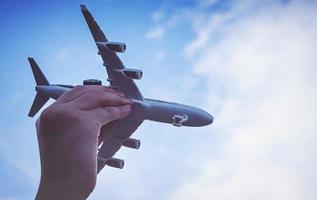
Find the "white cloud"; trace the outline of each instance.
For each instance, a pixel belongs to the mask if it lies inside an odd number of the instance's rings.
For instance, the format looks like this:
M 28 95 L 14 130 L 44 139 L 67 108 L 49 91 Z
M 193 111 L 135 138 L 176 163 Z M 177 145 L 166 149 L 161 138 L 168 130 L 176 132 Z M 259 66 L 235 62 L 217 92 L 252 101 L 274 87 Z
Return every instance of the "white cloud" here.
M 163 9 L 159 9 L 161 10 L 158 10 L 154 12 L 153 12 L 151 17 L 153 21 L 159 21 L 163 19 L 165 14 L 164 10 Z
M 184 51 L 185 55 L 191 57 L 195 56 L 198 52 L 200 50 L 206 48 L 209 44 L 209 40 L 213 37 L 216 32 L 217 34 L 217 28 L 226 21 L 232 17 L 231 14 L 227 14 L 223 15 L 219 14 L 220 15 L 216 14 L 211 17 L 209 21 L 203 24 L 199 24 L 201 25 L 196 27 L 195 26 L 197 35 L 196 39 L 191 42 L 185 47 Z M 196 18 L 196 17 L 192 18 L 195 22 Z M 204 27 L 203 29 L 201 28 Z
M 146 33 L 146 38 L 149 39 L 155 39 L 162 38 L 164 36 L 165 32 L 165 28 L 163 26 L 159 26 L 155 28 L 150 30 Z
M 159 39 L 163 38 L 166 33 L 170 30 L 174 28 L 180 21 L 187 21 L 189 16 L 187 16 L 187 14 L 186 9 L 181 9 L 177 12 L 176 12 L 171 16 L 166 17 L 165 15 L 165 11 L 162 9 L 152 13 L 152 19 L 155 25 L 154 24 L 154 28 L 151 28 L 145 35 L 146 38 L 149 39 Z
M 204 153 L 212 155 L 212 152 L 221 152 L 221 156 L 214 157 L 210 156 L 206 164 L 197 167 L 197 175 L 193 178 L 188 180 L 170 195 L 170 199 L 316 199 L 317 193 L 315 189 L 317 176 L 316 170 L 317 160 L 317 154 L 315 150 L 317 125 L 317 92 L 316 67 L 317 61 L 315 56 L 317 41 L 317 23 L 316 4 L 309 2 L 291 2 L 285 5 L 281 5 L 276 3 L 257 7 L 250 6 L 253 10 L 244 10 L 245 14 L 237 18 L 228 20 L 228 16 L 236 16 L 236 9 L 240 9 L 245 2 L 239 1 L 231 12 L 217 15 L 217 21 L 212 16 L 207 20 L 208 27 L 201 27 L 197 37 L 185 50 L 192 49 L 202 54 L 197 60 L 194 70 L 198 74 L 208 77 L 210 87 L 207 95 L 209 99 L 209 110 L 220 110 L 215 115 L 214 129 L 223 139 L 223 143 L 216 149 L 212 146 L 206 148 Z M 217 43 L 209 42 L 217 31 L 222 33 Z

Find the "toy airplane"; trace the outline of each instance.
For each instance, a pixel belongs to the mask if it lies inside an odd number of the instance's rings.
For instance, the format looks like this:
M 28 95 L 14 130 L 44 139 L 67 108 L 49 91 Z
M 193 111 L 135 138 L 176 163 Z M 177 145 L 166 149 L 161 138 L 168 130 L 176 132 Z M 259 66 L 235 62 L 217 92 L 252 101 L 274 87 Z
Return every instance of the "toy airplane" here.
M 141 125 L 144 120 L 150 120 L 172 124 L 176 126 L 188 126 L 197 127 L 207 125 L 213 123 L 213 117 L 208 113 L 200 109 L 194 107 L 173 103 L 149 99 L 143 97 L 133 80 L 134 79 L 141 79 L 143 71 L 139 70 L 125 68 L 122 62 L 116 54 L 116 52 L 124 52 L 126 48 L 125 43 L 110 42 L 106 37 L 88 10 L 85 5 L 81 5 L 81 10 L 83 14 L 91 32 L 103 61 L 103 65 L 107 68 L 108 80 L 110 83 L 110 87 L 123 92 L 125 96 L 133 101 L 133 107 L 131 112 L 126 118 L 113 122 L 111 130 L 107 130 L 106 136 L 98 151 L 98 174 L 105 165 L 117 168 L 123 168 L 125 161 L 113 157 L 116 152 L 123 146 L 136 149 L 140 148 L 140 141 L 130 137 L 137 128 Z M 33 58 L 28 58 L 36 83 L 35 89 L 37 93 L 31 108 L 29 112 L 28 116 L 33 117 L 50 98 L 56 99 L 64 93 L 70 90 L 74 86 L 68 85 L 50 84 Z M 84 80 L 84 85 L 101 85 L 101 81 L 93 79 Z

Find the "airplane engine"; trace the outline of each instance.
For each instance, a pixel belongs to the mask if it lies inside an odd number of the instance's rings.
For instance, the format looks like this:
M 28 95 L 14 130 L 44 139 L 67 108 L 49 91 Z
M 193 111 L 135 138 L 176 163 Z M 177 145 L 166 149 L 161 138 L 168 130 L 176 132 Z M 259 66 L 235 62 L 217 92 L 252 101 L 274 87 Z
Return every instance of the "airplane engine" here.
M 187 121 L 188 121 L 188 116 L 186 115 L 174 115 L 173 118 L 173 125 L 178 127 L 182 126 L 183 123 Z
M 129 138 L 125 140 L 122 144 L 124 146 L 130 148 L 139 149 L 139 148 L 141 144 L 140 140 L 135 139 L 131 138 Z
M 105 161 L 106 166 L 107 165 L 115 168 L 120 168 L 121 170 L 124 166 L 124 160 L 115 158 L 111 158 Z
M 122 72 L 124 75 L 125 76 L 132 79 L 136 79 L 140 80 L 142 78 L 143 74 L 142 70 L 134 69 L 123 69 Z
M 103 46 L 107 48 L 109 50 L 113 52 L 117 52 L 121 53 L 125 52 L 126 48 L 126 44 L 125 43 L 115 42 L 97 42 L 98 47 L 99 46 Z

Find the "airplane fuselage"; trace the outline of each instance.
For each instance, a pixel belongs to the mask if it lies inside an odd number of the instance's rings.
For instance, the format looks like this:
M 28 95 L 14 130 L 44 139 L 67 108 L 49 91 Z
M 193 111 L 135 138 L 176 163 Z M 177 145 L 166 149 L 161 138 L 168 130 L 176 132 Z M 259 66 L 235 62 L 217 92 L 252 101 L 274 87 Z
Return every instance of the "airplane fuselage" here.
M 213 117 L 207 112 L 201 109 L 181 104 L 150 99 L 145 98 L 144 100 L 136 100 L 132 99 L 133 103 L 133 108 L 130 114 L 126 119 L 141 120 L 139 121 L 148 120 L 172 124 L 176 126 L 190 126 L 195 127 L 204 126 L 213 123 Z M 71 86 L 51 85 L 44 85 L 40 86 L 35 86 L 36 91 L 48 97 L 55 99 L 59 98 L 63 94 L 71 89 Z

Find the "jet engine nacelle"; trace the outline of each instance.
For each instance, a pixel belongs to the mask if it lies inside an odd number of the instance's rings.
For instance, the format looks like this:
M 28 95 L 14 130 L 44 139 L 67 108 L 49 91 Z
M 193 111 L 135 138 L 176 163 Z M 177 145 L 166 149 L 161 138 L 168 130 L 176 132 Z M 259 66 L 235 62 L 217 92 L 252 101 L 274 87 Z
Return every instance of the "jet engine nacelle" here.
M 124 146 L 130 148 L 139 149 L 139 148 L 141 144 L 140 140 L 135 139 L 131 138 L 129 138 L 125 140 L 122 144 Z
M 105 161 L 106 166 L 107 165 L 115 168 L 120 168 L 121 170 L 124 166 L 124 160 L 115 158 L 111 158 Z
M 127 78 L 136 79 L 140 80 L 142 78 L 143 74 L 142 70 L 134 69 L 126 69 L 128 68 L 120 70 L 123 74 L 123 75 L 127 77 Z
M 115 42 L 97 42 L 98 47 L 99 46 L 103 46 L 107 48 L 109 50 L 113 52 L 117 52 L 121 53 L 125 52 L 126 48 L 126 44 L 125 43 Z

